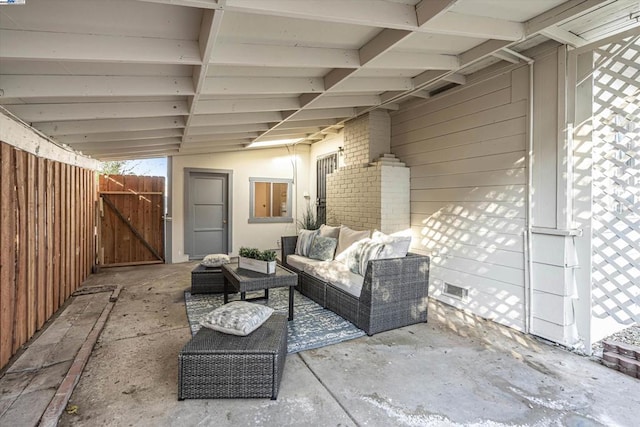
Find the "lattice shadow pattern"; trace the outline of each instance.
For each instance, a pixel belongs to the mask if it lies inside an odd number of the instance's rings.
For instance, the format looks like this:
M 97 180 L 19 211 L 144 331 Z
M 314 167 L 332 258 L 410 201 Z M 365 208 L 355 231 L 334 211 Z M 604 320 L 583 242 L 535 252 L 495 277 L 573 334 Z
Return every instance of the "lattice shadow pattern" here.
M 595 51 L 594 59 L 597 71 L 594 75 L 593 192 L 593 315 L 598 318 L 612 317 L 618 322 L 624 324 L 640 323 L 640 39 L 636 38 L 606 45 Z

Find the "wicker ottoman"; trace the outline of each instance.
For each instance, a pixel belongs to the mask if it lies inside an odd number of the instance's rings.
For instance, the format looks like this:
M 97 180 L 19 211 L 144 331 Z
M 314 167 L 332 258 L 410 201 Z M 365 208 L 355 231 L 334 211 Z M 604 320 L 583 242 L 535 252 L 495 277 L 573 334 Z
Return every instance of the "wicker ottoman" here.
M 200 264 L 191 271 L 191 294 L 204 293 L 222 293 L 224 290 L 224 278 L 222 272 L 221 267 L 205 267 Z
M 191 341 L 184 346 L 179 355 L 178 392 L 178 399 L 233 398 L 260 398 L 268 397 L 275 401 L 277 397 L 287 352 L 287 315 L 274 312 L 264 324 L 247 336 L 243 337 L 226 334 L 202 327 Z

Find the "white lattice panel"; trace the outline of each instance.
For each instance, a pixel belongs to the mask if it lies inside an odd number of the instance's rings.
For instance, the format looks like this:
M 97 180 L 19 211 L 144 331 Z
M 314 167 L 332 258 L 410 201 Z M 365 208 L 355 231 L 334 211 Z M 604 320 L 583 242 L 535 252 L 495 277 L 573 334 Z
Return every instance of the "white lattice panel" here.
M 640 41 L 627 39 L 601 48 L 595 51 L 594 97 L 593 204 L 593 315 L 599 318 L 612 317 L 621 324 L 640 323 Z

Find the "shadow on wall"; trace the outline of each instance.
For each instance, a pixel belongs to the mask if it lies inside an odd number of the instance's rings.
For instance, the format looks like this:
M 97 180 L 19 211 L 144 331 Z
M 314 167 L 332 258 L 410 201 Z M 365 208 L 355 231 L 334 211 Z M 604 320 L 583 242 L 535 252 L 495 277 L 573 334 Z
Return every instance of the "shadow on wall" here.
M 420 235 L 418 250 L 432 256 L 431 295 L 458 308 L 469 309 L 483 317 L 520 330 L 524 330 L 524 234 L 526 227 L 525 185 L 500 186 L 500 192 L 493 187 L 474 187 L 469 189 L 461 202 L 436 201 L 412 203 L 412 229 Z M 468 289 L 468 297 L 457 298 L 444 292 L 445 282 Z

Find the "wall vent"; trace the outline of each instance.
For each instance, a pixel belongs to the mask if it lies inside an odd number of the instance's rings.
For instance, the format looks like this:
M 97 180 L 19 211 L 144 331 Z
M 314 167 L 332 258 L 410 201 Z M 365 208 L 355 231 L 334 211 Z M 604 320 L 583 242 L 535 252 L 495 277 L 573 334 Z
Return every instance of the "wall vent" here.
M 454 298 L 462 300 L 467 300 L 468 298 L 469 289 L 454 285 L 450 283 L 444 282 L 444 288 L 443 293 Z

